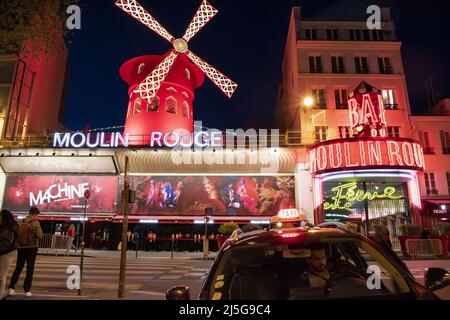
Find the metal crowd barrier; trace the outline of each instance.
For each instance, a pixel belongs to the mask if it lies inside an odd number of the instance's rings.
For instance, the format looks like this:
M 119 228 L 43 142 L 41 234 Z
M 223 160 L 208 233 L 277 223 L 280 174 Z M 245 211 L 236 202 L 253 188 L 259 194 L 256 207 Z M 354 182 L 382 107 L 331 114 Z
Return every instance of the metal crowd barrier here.
M 406 242 L 406 253 L 413 257 L 423 256 L 421 257 L 443 256 L 443 249 L 441 240 L 437 239 L 407 239 Z
M 62 250 L 65 251 L 65 254 L 68 255 L 73 243 L 73 238 L 68 236 L 63 236 L 47 234 L 44 234 L 42 238 L 38 240 L 38 245 L 39 251 L 44 252 L 42 251 L 49 253 L 49 252 L 54 250 L 56 256 L 58 254 L 58 250 Z
M 396 238 L 390 238 L 391 243 L 392 245 L 392 249 L 395 251 L 400 251 L 401 249 L 400 241 Z

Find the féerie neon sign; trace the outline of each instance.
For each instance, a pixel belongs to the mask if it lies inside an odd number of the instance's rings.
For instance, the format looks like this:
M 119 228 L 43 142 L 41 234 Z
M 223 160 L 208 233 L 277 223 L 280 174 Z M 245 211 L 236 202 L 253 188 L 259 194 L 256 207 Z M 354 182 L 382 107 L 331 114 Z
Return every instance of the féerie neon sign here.
M 324 202 L 324 210 L 343 210 L 352 211 L 356 209 L 352 207 L 352 202 L 357 201 L 359 202 L 367 200 L 384 199 L 396 200 L 402 198 L 402 196 L 395 196 L 396 190 L 394 187 L 386 187 L 382 193 L 374 192 L 372 193 L 361 190 L 356 190 L 357 186 L 356 182 L 340 185 L 331 189 L 331 191 L 337 193 L 331 198 L 334 203 Z

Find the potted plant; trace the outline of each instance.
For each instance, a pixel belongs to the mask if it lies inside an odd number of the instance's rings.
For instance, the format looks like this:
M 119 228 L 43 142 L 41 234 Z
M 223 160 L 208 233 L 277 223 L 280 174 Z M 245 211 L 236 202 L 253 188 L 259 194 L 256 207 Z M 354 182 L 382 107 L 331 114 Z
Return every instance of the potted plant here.
M 356 232 L 358 232 L 358 224 L 350 222 L 347 222 L 345 223 L 347 227 L 348 227 L 352 230 Z
M 225 242 L 233 232 L 235 230 L 239 228 L 239 226 L 238 224 L 233 222 L 228 222 L 230 223 L 225 223 L 220 226 L 218 232 L 220 233 L 216 237 L 218 244 L 218 248 L 220 249 L 223 245 Z

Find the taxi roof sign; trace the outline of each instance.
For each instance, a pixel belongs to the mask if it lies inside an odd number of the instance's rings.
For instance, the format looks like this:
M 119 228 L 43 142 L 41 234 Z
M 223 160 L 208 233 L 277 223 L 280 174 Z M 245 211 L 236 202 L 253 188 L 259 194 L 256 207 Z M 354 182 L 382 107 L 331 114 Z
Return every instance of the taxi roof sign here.
M 272 223 L 283 222 L 307 221 L 307 217 L 304 213 L 300 213 L 297 209 L 293 208 L 289 209 L 283 209 L 279 211 L 277 215 L 272 218 Z

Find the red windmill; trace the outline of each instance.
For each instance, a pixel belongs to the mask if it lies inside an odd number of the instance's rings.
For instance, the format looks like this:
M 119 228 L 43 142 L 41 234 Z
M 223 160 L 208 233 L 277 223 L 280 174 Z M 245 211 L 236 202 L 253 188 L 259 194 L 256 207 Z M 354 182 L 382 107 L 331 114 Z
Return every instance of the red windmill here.
M 219 12 L 205 0 L 204 0 L 188 27 L 183 37 L 176 39 L 154 18 L 135 0 L 118 0 L 115 5 L 171 43 L 174 48 L 162 56 L 144 56 L 135 58 L 126 62 L 120 70 L 121 77 L 130 85 L 129 90 L 130 100 L 125 128 L 125 132 L 129 133 L 133 144 L 140 144 L 149 142 L 147 138 L 143 139 L 133 140 L 133 136 L 146 135 L 155 131 L 165 133 L 179 129 L 193 131 L 193 120 L 192 103 L 195 97 L 194 93 L 196 88 L 200 87 L 204 81 L 204 73 L 230 99 L 237 87 L 237 84 L 190 51 L 188 47 L 188 42 Z

